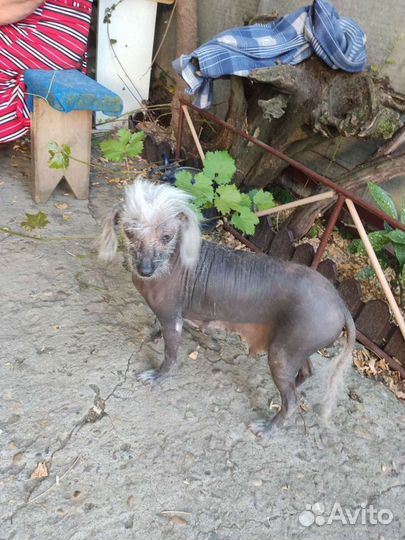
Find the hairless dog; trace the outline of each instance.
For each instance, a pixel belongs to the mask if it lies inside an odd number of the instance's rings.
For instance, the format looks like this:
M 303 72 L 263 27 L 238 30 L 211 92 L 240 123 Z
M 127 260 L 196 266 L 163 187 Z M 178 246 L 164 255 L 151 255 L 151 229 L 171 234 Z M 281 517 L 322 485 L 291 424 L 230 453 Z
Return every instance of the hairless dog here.
M 345 367 L 350 363 L 355 339 L 354 322 L 347 308 L 331 283 L 314 270 L 270 256 L 260 256 L 244 251 L 233 250 L 202 240 L 198 219 L 190 205 L 190 195 L 172 186 L 155 184 L 138 178 L 126 191 L 124 203 L 116 207 L 105 221 L 99 248 L 99 257 L 104 260 L 111 260 L 117 251 L 116 228 L 124 232 L 134 284 L 157 317 L 161 325 L 164 342 L 164 359 L 159 370 L 148 370 L 137 377 L 145 384 L 158 384 L 171 374 L 176 363 L 184 319 L 204 328 L 211 326 L 238 333 L 248 342 L 251 354 L 266 352 L 271 373 L 281 397 L 281 410 L 270 420 L 260 420 L 250 424 L 250 429 L 259 437 L 268 435 L 281 426 L 297 407 L 296 389 L 312 372 L 310 357 L 314 352 L 333 343 L 346 326 L 347 342 L 342 352 L 336 360 L 328 382 L 323 416 L 329 417 L 335 403 L 337 389 Z

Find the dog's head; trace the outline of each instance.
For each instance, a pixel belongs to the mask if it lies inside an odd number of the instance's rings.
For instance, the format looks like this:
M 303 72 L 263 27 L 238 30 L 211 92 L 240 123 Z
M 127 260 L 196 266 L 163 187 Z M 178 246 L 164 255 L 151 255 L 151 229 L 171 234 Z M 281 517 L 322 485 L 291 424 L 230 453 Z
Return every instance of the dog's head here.
M 170 272 L 171 264 L 175 255 L 179 254 L 182 265 L 188 268 L 193 268 L 198 260 L 201 238 L 199 223 L 196 215 L 190 207 L 191 196 L 178 188 L 164 184 L 157 184 L 137 178 L 132 185 L 127 188 L 123 204 L 113 209 L 112 213 L 105 221 L 99 244 L 99 258 L 111 261 L 117 249 L 117 242 L 115 230 L 117 226 L 123 230 L 134 271 L 142 278 L 146 279 L 159 277 Z

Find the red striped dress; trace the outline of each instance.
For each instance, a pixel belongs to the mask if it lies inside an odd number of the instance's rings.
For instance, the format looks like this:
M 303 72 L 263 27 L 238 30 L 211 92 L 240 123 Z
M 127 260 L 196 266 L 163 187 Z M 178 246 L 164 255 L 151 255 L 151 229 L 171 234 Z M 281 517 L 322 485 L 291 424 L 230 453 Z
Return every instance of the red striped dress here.
M 17 23 L 0 26 L 0 143 L 6 143 L 14 140 L 26 134 L 30 127 L 30 115 L 25 102 L 25 87 L 23 79 L 25 69 L 45 69 L 54 70 L 83 68 L 91 17 L 92 5 L 88 0 L 47 0 L 29 16 Z

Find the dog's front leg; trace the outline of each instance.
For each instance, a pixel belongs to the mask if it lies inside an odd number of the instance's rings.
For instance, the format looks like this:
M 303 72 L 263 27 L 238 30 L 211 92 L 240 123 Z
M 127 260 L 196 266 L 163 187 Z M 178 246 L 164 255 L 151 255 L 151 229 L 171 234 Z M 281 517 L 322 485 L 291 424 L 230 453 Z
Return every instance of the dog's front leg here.
M 172 373 L 177 360 L 177 355 L 182 333 L 183 321 L 181 316 L 177 316 L 176 318 L 164 319 L 160 318 L 160 320 L 164 342 L 164 359 L 159 370 L 149 370 L 142 373 L 137 377 L 138 380 L 145 384 L 151 385 L 162 382 L 168 378 Z

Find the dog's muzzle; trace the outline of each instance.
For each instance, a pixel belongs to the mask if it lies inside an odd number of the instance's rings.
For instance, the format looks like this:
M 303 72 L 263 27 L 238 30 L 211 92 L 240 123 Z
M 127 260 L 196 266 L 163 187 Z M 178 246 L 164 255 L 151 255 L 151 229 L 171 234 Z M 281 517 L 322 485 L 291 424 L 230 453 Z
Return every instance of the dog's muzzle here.
M 137 270 L 139 275 L 143 277 L 151 277 L 154 273 L 156 269 L 156 267 L 153 261 L 149 259 L 145 259 L 143 260 L 137 264 Z

